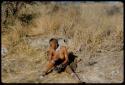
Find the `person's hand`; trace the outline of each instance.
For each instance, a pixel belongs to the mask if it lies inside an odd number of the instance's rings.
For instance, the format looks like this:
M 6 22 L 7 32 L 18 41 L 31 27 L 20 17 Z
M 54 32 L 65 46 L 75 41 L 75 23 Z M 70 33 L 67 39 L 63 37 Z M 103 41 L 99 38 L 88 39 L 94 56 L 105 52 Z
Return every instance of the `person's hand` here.
M 54 69 L 55 71 L 60 72 L 62 69 L 60 65 L 57 65 Z
M 61 72 L 61 70 L 65 68 L 66 65 L 65 64 L 61 64 L 57 66 L 56 65 L 55 69 L 57 72 Z
M 66 64 L 60 64 L 60 68 L 65 68 L 66 66 Z

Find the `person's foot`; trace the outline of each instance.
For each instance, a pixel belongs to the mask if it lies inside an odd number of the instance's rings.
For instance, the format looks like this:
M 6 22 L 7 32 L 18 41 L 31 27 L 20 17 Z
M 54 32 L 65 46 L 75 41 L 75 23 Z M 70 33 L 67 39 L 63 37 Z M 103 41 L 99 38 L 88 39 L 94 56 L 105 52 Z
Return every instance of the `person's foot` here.
M 80 80 L 78 80 L 78 83 L 84 83 Z
M 46 72 L 43 71 L 40 77 L 41 79 L 45 77 L 46 73 Z
M 72 74 L 70 75 L 76 79 L 78 83 L 83 83 L 74 73 L 70 73 Z

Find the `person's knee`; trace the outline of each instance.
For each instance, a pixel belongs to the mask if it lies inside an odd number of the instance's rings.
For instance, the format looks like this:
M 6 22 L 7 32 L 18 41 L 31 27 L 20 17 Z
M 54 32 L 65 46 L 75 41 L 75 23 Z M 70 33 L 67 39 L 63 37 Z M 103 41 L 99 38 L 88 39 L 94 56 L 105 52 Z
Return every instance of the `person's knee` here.
M 55 61 L 54 60 L 50 60 L 52 61 L 49 61 L 49 66 L 51 66 L 55 65 Z
M 54 66 L 55 64 L 55 60 L 51 60 L 51 62 Z
M 69 65 L 68 65 L 65 70 L 66 72 L 70 74 L 73 73 L 73 72 Z
M 59 59 L 57 58 L 53 58 L 50 62 L 55 65 L 57 60 Z

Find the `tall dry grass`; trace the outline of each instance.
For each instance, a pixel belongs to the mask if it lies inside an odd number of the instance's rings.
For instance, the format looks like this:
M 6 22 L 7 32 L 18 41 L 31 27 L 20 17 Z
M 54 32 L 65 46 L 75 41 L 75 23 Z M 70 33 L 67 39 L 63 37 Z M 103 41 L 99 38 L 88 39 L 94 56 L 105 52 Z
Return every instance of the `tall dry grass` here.
M 26 41 L 27 41 L 27 36 L 38 36 L 40 35 L 49 39 L 52 37 L 64 37 L 70 40 L 71 40 L 71 42 L 68 46 L 68 50 L 71 51 L 75 52 L 79 46 L 80 47 L 81 47 L 83 53 L 77 55 L 84 59 L 85 62 L 89 61 L 90 57 L 94 55 L 99 52 L 105 53 L 106 52 L 118 52 L 123 50 L 123 4 L 119 2 L 118 4 L 112 5 L 114 4 L 98 3 L 70 3 L 72 4 L 68 3 L 70 5 L 61 4 L 58 2 L 52 2 L 54 3 L 48 2 L 30 2 L 32 3 L 24 2 L 3 2 L 2 5 L 2 44 L 3 44 L 9 49 L 9 53 L 6 57 L 2 59 L 2 78 L 3 82 L 42 82 L 37 79 L 37 75 L 39 75 L 39 71 L 44 70 L 40 67 L 44 66 L 44 65 L 47 60 L 46 53 L 46 49 L 44 48 L 39 49 L 35 49 L 29 45 Z M 16 12 L 12 11 L 16 8 Z M 122 80 L 121 76 L 119 80 Z M 8 9 L 8 13 L 6 12 Z M 118 56 L 121 57 L 123 56 Z M 14 79 L 12 78 L 15 77 Z

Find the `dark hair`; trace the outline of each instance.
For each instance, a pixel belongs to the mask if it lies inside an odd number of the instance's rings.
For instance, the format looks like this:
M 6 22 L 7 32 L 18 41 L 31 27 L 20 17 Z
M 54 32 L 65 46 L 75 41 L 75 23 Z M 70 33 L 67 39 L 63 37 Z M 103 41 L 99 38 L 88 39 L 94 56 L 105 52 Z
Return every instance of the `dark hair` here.
M 51 38 L 49 41 L 49 43 L 53 41 L 55 41 L 58 45 L 58 40 L 54 38 Z

